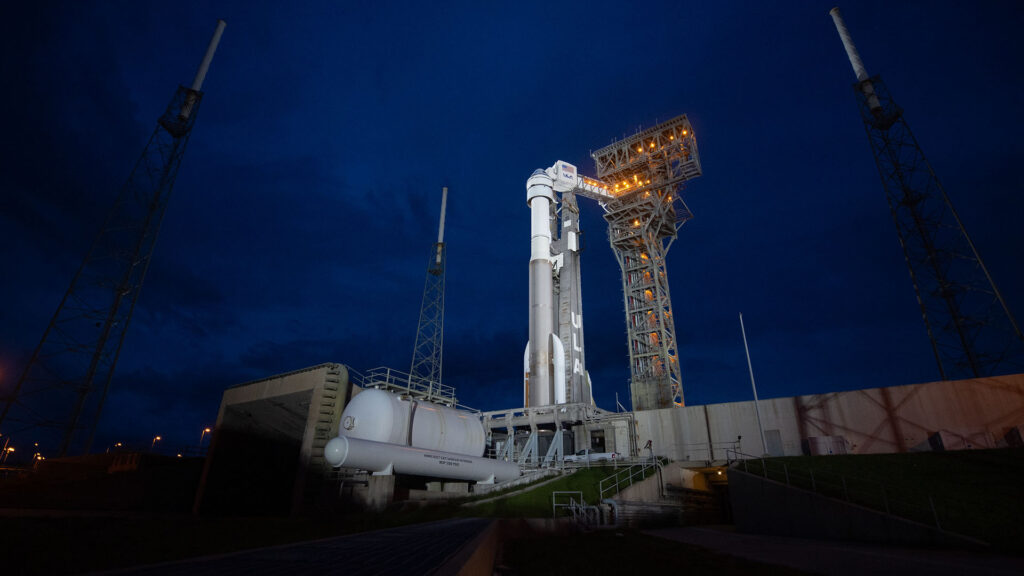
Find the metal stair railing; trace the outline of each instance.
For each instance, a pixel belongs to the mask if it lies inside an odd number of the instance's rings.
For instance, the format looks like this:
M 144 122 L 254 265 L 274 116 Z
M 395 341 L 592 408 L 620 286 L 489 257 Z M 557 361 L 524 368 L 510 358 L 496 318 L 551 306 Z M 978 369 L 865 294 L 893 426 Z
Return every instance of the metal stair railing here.
M 632 464 L 619 470 L 613 474 L 603 479 L 599 483 L 599 488 L 600 500 L 602 501 L 617 494 L 623 489 L 630 486 L 635 482 L 639 482 L 647 477 L 649 471 L 653 470 L 657 465 L 657 458 L 653 457 L 645 459 L 638 464 Z
M 600 512 L 598 507 L 593 505 L 589 505 L 584 501 L 582 491 L 554 491 L 552 494 L 552 518 L 556 520 L 559 516 L 559 510 L 567 511 L 569 515 L 575 523 L 587 526 L 592 526 L 600 523 Z

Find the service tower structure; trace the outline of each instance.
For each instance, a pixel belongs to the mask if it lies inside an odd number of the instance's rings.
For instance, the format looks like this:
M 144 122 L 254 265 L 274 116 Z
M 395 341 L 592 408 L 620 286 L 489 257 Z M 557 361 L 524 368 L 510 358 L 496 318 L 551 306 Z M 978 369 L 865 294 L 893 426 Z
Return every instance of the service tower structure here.
M 868 74 L 838 9 L 834 7 L 830 12 L 857 79 L 854 88 L 863 122 L 883 185 L 939 372 L 943 380 L 975 378 L 1019 370 L 1024 359 L 1024 336 L 994 282 L 952 204 L 905 120 L 902 109 L 892 99 L 880 77 Z
M 684 405 L 682 383 L 665 258 L 681 226 L 693 216 L 681 196 L 685 182 L 702 175 L 695 135 L 686 115 L 681 115 L 591 153 L 600 180 L 609 187 L 610 199 L 598 199 L 605 210 L 609 240 L 621 269 L 631 376 L 632 410 L 650 410 Z
M 226 23 L 220 19 L 190 87 L 179 86 L 142 153 L 93 244 L 77 272 L 12 392 L 0 399 L 0 433 L 19 439 L 29 433 L 48 454 L 88 453 L 90 449 L 132 313 L 137 302 L 166 208 L 202 99 L 202 86 Z

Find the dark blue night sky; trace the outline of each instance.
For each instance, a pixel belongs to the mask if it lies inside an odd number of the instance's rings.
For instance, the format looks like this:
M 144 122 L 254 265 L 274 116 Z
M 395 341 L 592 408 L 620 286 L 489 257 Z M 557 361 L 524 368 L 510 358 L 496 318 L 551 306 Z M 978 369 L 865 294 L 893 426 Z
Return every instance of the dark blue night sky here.
M 204 98 L 107 403 L 96 447 L 164 435 L 168 445 L 194 444 L 215 418 L 224 387 L 324 362 L 343 362 L 359 370 L 385 365 L 405 370 L 409 367 L 429 250 L 435 238 L 441 186 L 450 186 L 444 374 L 464 404 L 486 410 L 522 405 L 521 359 L 527 335 L 529 223 L 524 184 L 531 172 L 562 158 L 593 174 L 589 152 L 637 130 L 686 112 L 698 138 L 704 173 L 684 194 L 696 217 L 683 227 L 668 262 L 687 404 L 748 400 L 751 391 L 737 315 L 743 311 L 760 396 L 775 397 L 937 380 L 937 371 L 851 87 L 855 80 L 824 2 L 463 3 L 39 2 L 6 6 L 2 11 L 3 128 L 0 161 L 0 303 L 0 389 L 12 387 L 177 84 L 189 83 L 218 17 L 229 23 L 204 87 Z M 1024 4 L 1017 2 L 870 2 L 840 6 L 869 72 L 883 76 L 1016 315 L 1024 317 L 1023 138 Z M 582 266 L 587 358 L 598 405 L 613 410 L 616 393 L 628 405 L 628 363 L 619 276 L 598 205 L 581 198 L 586 238 Z

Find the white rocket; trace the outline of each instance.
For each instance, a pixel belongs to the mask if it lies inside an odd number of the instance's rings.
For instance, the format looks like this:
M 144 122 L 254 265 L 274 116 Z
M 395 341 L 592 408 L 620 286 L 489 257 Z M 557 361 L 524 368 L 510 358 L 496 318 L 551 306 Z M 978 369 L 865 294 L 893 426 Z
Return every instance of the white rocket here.
M 555 193 L 575 192 L 603 201 L 613 199 L 602 183 L 579 177 L 575 166 L 560 160 L 549 168 L 536 170 L 527 181 L 527 201 L 531 214 L 531 254 L 529 268 L 529 342 L 524 353 L 524 407 L 534 407 L 567 403 L 567 377 L 565 344 L 555 332 L 557 315 L 554 304 L 552 280 L 555 267 L 561 263 L 562 254 L 552 254 L 552 229 L 557 221 L 555 208 L 557 204 Z M 565 244 L 568 250 L 577 251 L 579 245 L 576 230 L 568 230 Z M 574 317 L 571 322 L 578 328 L 581 319 Z M 585 370 L 579 367 L 580 376 L 585 376 Z M 590 396 L 588 384 L 585 396 Z M 578 346 L 578 341 L 574 340 L 573 347 Z M 578 403 L 584 399 L 574 398 Z

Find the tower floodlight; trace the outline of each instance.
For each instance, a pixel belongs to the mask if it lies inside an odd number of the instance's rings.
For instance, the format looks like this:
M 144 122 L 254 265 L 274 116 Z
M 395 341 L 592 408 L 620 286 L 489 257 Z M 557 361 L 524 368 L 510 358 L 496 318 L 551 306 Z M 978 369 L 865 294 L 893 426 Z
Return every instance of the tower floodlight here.
M 684 114 L 598 150 L 591 155 L 596 165 L 597 177 L 607 185 L 611 199 L 590 195 L 600 201 L 605 211 L 610 243 L 621 269 L 631 375 L 632 406 L 634 410 L 659 409 L 683 404 L 683 393 L 665 259 L 681 225 L 693 216 L 680 195 L 685 182 L 702 175 L 693 128 Z
M 442 359 L 445 285 L 445 254 L 444 231 L 448 187 L 443 187 L 438 237 L 437 241 L 432 247 L 429 260 L 410 372 L 410 378 L 417 378 L 429 383 L 440 383 L 442 375 Z
M 890 96 L 880 76 L 869 76 L 838 9 L 834 7 L 830 12 L 857 78 L 854 88 L 863 122 L 882 182 L 941 378 L 946 379 L 985 377 L 1007 369 L 1019 369 L 1024 356 L 1024 337 L 933 170 L 905 120 L 901 109 Z
M 112 379 L 121 347 L 151 259 L 159 230 L 202 97 L 201 87 L 226 23 L 220 19 L 190 87 L 179 86 L 142 153 L 92 246 L 79 268 L 20 378 L 11 393 L 1 399 L 0 432 L 13 435 L 32 429 L 34 438 L 58 446 L 56 453 L 61 457 L 72 451 L 88 454 Z

